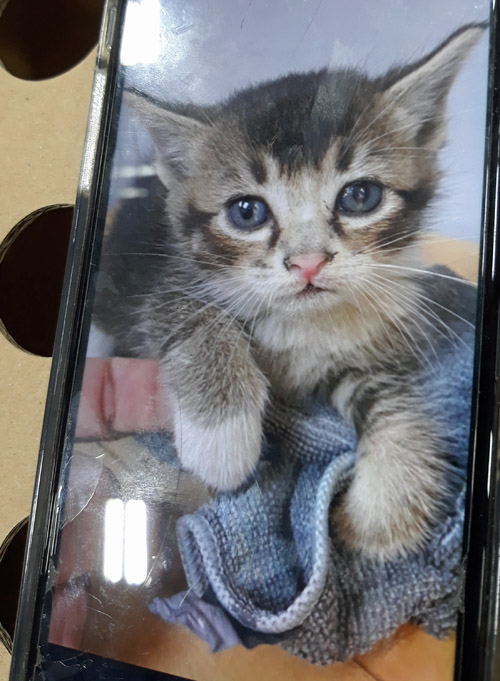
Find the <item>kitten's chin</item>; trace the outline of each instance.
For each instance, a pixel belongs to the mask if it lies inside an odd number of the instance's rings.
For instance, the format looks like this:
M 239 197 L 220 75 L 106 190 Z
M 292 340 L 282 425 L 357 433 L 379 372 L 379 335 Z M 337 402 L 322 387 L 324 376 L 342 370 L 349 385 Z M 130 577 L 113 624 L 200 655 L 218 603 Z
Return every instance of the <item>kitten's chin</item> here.
M 308 286 L 300 291 L 280 299 L 275 306 L 275 310 L 287 316 L 305 315 L 310 316 L 316 313 L 334 309 L 345 302 L 344 298 L 334 289 L 329 289 L 312 286 Z

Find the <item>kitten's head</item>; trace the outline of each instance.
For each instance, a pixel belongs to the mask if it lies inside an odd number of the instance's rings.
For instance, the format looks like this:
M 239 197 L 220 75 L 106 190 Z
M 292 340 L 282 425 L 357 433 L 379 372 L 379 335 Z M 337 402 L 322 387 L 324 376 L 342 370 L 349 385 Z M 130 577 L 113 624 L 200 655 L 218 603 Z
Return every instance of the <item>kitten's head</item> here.
M 409 265 L 413 260 L 421 230 L 423 213 L 437 187 L 437 156 L 446 135 L 446 103 L 449 90 L 467 55 L 483 33 L 484 26 L 468 25 L 459 30 L 427 57 L 409 66 L 392 70 L 375 80 L 353 70 L 329 71 L 292 75 L 239 92 L 220 106 L 166 110 L 140 104 L 155 141 L 160 176 L 168 190 L 167 209 L 172 238 L 185 259 L 194 284 L 200 282 L 205 294 L 248 317 L 258 313 L 294 314 L 356 302 L 384 286 L 379 274 L 400 271 L 376 269 L 379 264 Z

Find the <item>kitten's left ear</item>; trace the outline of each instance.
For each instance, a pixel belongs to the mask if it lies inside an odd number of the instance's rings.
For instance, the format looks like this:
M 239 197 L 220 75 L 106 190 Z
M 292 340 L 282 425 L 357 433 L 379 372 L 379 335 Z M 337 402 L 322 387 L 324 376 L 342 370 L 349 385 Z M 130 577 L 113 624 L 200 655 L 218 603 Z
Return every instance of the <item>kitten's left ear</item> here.
M 386 87 L 383 95 L 384 103 L 388 109 L 399 110 L 404 116 L 404 120 L 408 125 L 408 129 L 415 128 L 415 136 L 420 144 L 438 148 L 443 144 L 445 131 L 445 109 L 448 94 L 455 79 L 472 49 L 483 35 L 488 24 L 468 24 L 459 29 L 432 52 L 421 60 L 403 69 L 390 72 L 387 77 L 392 82 Z
M 209 126 L 197 119 L 183 113 L 179 113 L 163 108 L 160 104 L 153 101 L 147 96 L 132 90 L 124 92 L 124 101 L 128 107 L 143 123 L 151 136 L 154 145 L 156 156 L 155 165 L 159 177 L 166 187 L 170 187 L 173 180 L 181 178 L 188 174 L 190 166 L 196 159 L 196 151 Z

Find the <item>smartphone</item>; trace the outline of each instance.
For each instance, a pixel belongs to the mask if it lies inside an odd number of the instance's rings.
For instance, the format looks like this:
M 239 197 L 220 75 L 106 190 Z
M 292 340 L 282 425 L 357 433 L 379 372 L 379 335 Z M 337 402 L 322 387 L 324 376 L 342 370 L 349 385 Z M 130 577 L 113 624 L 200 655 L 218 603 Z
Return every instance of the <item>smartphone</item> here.
M 309 0 L 108 0 L 104 16 L 44 425 L 12 662 L 11 681 L 81 679 L 236 681 L 251 679 L 486 681 L 498 678 L 498 253 L 498 11 L 490 0 L 387 0 L 383 3 Z

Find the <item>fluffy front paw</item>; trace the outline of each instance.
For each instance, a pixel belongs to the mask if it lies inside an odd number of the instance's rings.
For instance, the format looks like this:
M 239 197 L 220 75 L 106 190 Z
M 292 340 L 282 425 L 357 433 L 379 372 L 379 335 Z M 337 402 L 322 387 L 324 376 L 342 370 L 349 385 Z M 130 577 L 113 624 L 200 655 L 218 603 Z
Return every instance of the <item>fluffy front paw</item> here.
M 383 561 L 393 559 L 417 549 L 424 543 L 429 534 L 431 526 L 430 520 L 422 516 L 420 509 L 414 507 L 398 508 L 395 503 L 391 506 L 377 499 L 374 504 L 368 499 L 359 497 L 356 491 L 350 491 L 338 507 L 332 510 L 332 522 L 341 540 L 351 549 L 360 551 L 365 556 Z
M 392 467 L 382 465 L 384 461 L 372 456 L 359 461 L 351 485 L 342 501 L 332 511 L 331 518 L 333 527 L 344 543 L 368 557 L 380 560 L 390 560 L 417 550 L 428 540 L 433 528 L 443 515 L 443 476 L 440 468 L 422 465 L 421 469 L 416 468 L 409 474 L 408 468 L 393 460 Z
M 185 413 L 179 412 L 176 417 L 175 432 L 175 441 L 178 455 L 183 466 L 209 485 L 219 490 L 231 490 L 236 488 L 246 480 L 254 471 L 260 456 L 262 440 L 262 421 L 260 413 L 256 414 L 244 413 L 235 415 L 210 425 L 191 418 Z

